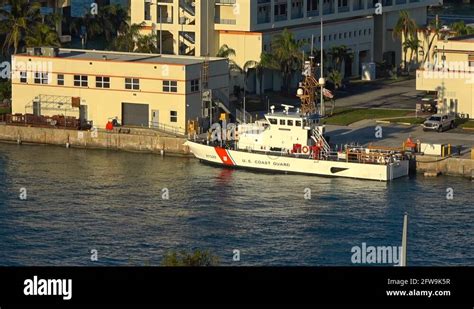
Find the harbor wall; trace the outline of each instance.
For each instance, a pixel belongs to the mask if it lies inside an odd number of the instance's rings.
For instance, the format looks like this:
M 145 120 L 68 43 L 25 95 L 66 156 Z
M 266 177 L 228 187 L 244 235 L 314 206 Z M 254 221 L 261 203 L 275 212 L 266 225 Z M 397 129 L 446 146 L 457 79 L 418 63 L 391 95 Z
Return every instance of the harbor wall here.
M 457 158 L 451 157 L 445 158 L 433 156 L 416 156 L 416 167 L 417 171 L 422 173 L 427 172 L 432 172 L 444 174 L 444 175 L 461 176 L 470 178 L 474 178 L 474 160 L 467 158 Z
M 135 129 L 131 129 L 129 134 L 102 130 L 92 131 L 81 131 L 52 128 L 25 127 L 0 124 L 0 141 L 40 144 L 60 145 L 66 147 L 67 143 L 70 147 L 83 148 L 119 150 L 161 154 L 162 150 L 166 154 L 190 156 L 189 147 L 183 145 L 186 140 L 180 137 L 164 136 L 158 132 L 151 130 Z

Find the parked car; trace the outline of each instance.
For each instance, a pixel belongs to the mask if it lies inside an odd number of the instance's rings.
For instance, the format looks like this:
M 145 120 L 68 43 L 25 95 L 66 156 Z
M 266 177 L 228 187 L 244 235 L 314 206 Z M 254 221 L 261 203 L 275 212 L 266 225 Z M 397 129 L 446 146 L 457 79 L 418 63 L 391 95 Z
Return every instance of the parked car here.
M 454 128 L 455 126 L 455 116 L 450 114 L 435 114 L 428 118 L 423 124 L 423 130 L 426 131 L 430 131 L 428 130 L 441 132 L 445 130 Z
M 422 112 L 426 112 L 436 114 L 438 109 L 437 108 L 437 99 L 433 97 L 425 97 L 421 99 L 421 110 Z

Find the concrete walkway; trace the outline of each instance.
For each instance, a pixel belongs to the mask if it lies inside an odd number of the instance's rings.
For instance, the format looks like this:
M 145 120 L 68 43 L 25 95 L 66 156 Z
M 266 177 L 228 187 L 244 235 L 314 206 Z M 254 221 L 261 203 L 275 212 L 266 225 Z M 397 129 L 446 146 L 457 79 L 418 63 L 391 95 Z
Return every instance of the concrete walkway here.
M 355 123 L 349 126 L 326 125 L 327 133 L 330 137 L 330 142 L 336 144 L 344 144 L 353 142 L 357 142 L 362 145 L 366 145 L 370 143 L 385 146 L 392 146 L 396 147 L 401 146 L 403 142 L 409 137 L 422 142 L 429 143 L 461 145 L 468 148 L 474 147 L 474 134 L 470 133 L 451 133 L 448 131 L 440 133 L 436 132 L 424 132 L 421 126 L 415 125 L 410 126 L 394 124 L 382 124 L 378 123 L 374 120 L 364 120 Z M 382 138 L 378 139 L 375 135 L 377 126 L 382 127 Z

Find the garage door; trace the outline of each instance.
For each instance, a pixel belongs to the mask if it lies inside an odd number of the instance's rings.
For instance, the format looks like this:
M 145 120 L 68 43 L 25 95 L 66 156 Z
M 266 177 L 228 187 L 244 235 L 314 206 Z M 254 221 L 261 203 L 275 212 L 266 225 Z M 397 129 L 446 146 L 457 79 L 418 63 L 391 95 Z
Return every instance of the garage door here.
M 149 127 L 149 104 L 126 103 L 122 103 L 122 121 L 123 125 L 134 126 L 138 126 Z

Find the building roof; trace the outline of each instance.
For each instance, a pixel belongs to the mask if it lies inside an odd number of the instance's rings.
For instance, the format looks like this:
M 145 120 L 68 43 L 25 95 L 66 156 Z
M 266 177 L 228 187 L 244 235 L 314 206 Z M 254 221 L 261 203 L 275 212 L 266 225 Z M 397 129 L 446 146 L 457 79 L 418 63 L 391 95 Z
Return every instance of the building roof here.
M 472 34 L 470 35 L 468 35 L 460 36 L 447 39 L 450 41 L 454 41 L 469 42 L 474 42 L 474 35 Z
M 175 65 L 191 65 L 203 63 L 205 59 L 204 57 L 184 56 L 151 54 L 141 53 L 116 52 L 106 51 L 71 49 L 66 49 L 60 48 L 56 58 L 70 59 L 104 61 L 130 62 Z M 213 61 L 226 60 L 226 58 L 210 57 L 209 56 L 208 61 Z M 27 53 L 23 53 L 22 55 L 27 55 Z

